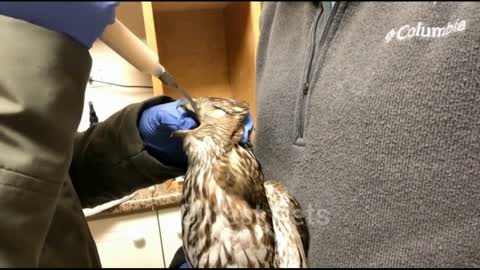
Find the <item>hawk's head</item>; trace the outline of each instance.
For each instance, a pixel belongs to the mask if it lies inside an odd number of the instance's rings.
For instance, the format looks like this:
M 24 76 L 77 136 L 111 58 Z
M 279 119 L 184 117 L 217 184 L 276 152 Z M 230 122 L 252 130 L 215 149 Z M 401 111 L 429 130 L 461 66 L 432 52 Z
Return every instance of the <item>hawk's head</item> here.
M 194 111 L 191 104 L 187 101 L 181 102 L 180 105 L 199 123 L 198 127 L 192 130 L 183 130 L 175 132 L 171 135 L 183 138 L 186 149 L 188 152 L 188 145 L 197 142 L 201 142 L 206 143 L 210 142 L 221 147 L 225 147 L 239 143 L 243 134 L 243 124 L 248 114 L 249 110 L 248 103 L 229 98 L 207 97 L 192 98 L 198 110 L 198 116 Z

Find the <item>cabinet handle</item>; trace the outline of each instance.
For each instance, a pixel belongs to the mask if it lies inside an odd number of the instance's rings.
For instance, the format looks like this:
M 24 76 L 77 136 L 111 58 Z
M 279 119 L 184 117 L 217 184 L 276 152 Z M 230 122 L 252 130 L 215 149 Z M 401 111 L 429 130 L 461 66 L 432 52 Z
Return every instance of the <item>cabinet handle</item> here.
M 133 241 L 134 244 L 137 248 L 141 248 L 145 246 L 146 242 L 145 238 L 142 236 L 136 236 L 138 237 L 133 237 L 132 241 Z

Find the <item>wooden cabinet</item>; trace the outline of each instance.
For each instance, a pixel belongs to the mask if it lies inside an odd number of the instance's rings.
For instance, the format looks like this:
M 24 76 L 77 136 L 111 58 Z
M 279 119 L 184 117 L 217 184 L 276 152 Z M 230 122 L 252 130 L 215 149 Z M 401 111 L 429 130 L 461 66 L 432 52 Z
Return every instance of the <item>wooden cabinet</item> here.
M 181 212 L 179 207 L 177 208 L 167 208 L 158 210 L 159 224 L 163 249 L 163 253 L 167 267 L 168 267 L 174 256 L 178 248 L 182 247 L 182 242 L 181 233 L 182 229 Z
M 177 82 L 193 96 L 207 96 L 228 97 L 243 100 L 248 102 L 253 116 L 256 117 L 255 99 L 255 70 L 256 52 L 259 30 L 260 2 L 165 2 L 142 2 L 143 17 L 147 44 L 157 53 L 161 64 L 176 78 Z M 153 82 L 155 95 L 168 95 L 176 98 L 180 97 L 176 91 L 161 84 L 157 78 L 152 78 Z
M 95 219 L 88 221 L 89 228 L 96 243 L 101 262 L 104 268 L 165 268 L 169 266 L 173 258 L 176 251 L 182 246 L 181 233 L 181 219 L 180 206 L 176 206 L 157 210 L 133 214 Z
M 105 268 L 165 268 L 165 263 L 163 257 L 163 252 L 160 232 L 159 231 L 157 213 L 154 211 L 142 213 L 94 220 L 88 222 L 92 234 L 96 243 L 102 265 Z

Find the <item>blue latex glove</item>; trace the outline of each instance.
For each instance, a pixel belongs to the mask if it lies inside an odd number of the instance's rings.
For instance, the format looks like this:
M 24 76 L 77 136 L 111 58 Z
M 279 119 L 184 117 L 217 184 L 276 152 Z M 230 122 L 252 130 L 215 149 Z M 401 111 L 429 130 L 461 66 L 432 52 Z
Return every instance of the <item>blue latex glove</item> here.
M 103 32 L 106 26 L 113 23 L 115 18 L 115 9 L 119 2 L 82 2 L 0 2 L 0 15 L 8 16 L 26 21 L 53 31 L 64 33 L 87 48 L 91 48 L 94 42 Z
M 177 268 L 183 269 L 184 268 L 191 268 L 189 264 L 186 262 L 182 264 Z
M 159 105 L 153 106 L 145 110 L 140 117 L 139 124 L 139 132 L 144 141 L 146 148 L 149 153 L 160 161 L 166 164 L 176 166 L 185 166 L 187 163 L 187 158 L 183 149 L 181 140 L 175 137 L 171 137 L 171 132 L 179 130 L 184 130 L 196 128 L 197 124 L 179 104 L 180 100 Z M 253 121 L 250 113 L 244 124 L 244 135 L 241 142 L 246 144 L 253 129 Z

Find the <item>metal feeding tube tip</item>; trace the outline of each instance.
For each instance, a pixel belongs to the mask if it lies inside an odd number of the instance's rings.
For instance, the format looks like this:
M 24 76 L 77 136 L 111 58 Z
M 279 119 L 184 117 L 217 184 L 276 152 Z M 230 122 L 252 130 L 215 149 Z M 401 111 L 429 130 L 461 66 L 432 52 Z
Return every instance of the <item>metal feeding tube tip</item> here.
M 199 116 L 199 112 L 197 107 L 195 103 L 189 94 L 184 90 L 178 86 L 171 74 L 166 71 L 164 71 L 158 78 L 166 85 L 175 89 L 181 93 L 191 104 L 194 111 L 197 116 L 197 119 Z

